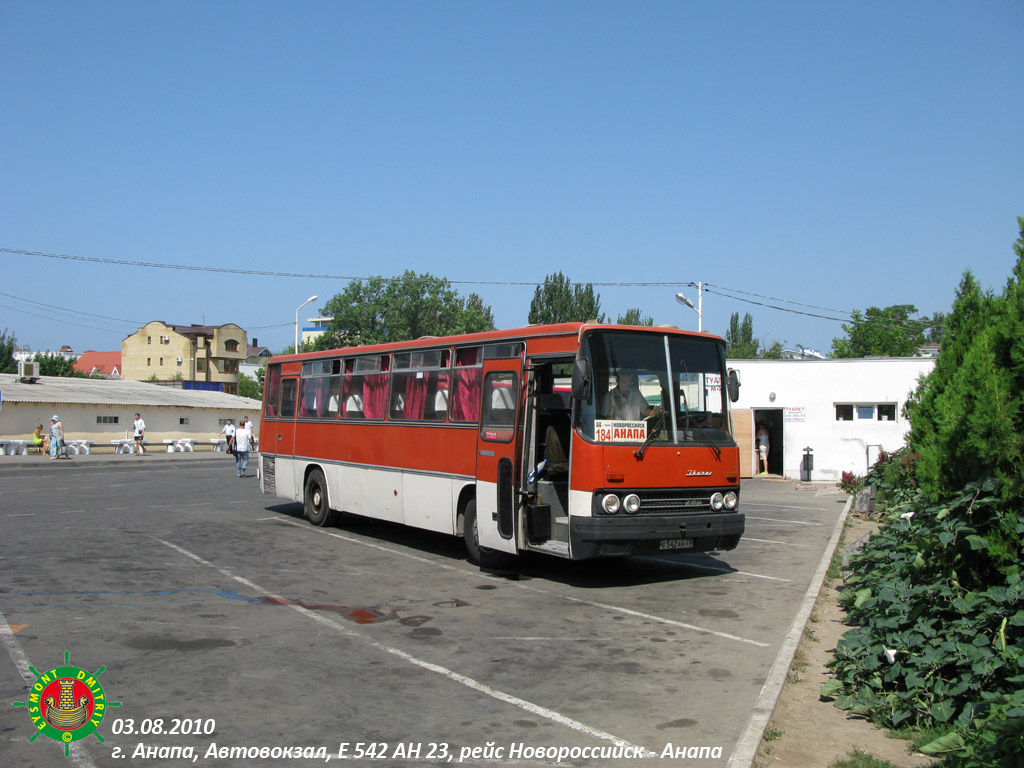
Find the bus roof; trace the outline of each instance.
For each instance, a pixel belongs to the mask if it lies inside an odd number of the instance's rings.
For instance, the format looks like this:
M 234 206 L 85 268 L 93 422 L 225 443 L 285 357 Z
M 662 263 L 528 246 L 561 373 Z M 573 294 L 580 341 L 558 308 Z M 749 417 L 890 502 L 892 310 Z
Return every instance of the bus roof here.
M 424 348 L 437 345 L 468 345 L 511 340 L 558 336 L 579 336 L 594 329 L 643 331 L 704 338 L 721 341 L 721 337 L 712 334 L 684 331 L 673 325 L 645 326 L 573 322 L 557 324 L 538 324 L 517 328 L 447 336 L 428 336 L 410 340 L 369 345 L 343 347 L 296 354 L 279 355 L 272 358 L 273 362 L 282 362 L 321 358 L 327 355 L 366 354 Z

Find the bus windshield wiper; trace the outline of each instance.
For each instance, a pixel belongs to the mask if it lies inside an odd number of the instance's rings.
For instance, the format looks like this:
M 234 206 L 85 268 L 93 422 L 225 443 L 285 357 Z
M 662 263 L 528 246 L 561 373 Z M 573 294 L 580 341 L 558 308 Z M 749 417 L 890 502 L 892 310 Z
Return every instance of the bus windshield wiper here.
M 644 442 L 639 449 L 634 450 L 633 454 L 637 459 L 642 460 L 647 449 L 662 427 L 668 411 L 663 410 L 653 426 Z
M 720 460 L 721 454 L 721 449 L 709 434 L 707 434 L 704 428 L 695 428 L 689 431 L 693 433 L 699 433 L 702 440 L 705 444 L 712 448 L 716 456 L 716 460 Z

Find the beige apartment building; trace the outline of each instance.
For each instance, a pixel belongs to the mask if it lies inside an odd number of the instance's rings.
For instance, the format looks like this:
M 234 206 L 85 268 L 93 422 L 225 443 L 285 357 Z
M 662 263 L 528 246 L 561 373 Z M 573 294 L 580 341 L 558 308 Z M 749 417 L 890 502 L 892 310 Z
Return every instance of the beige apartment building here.
M 239 364 L 245 361 L 248 347 L 246 331 L 232 323 L 217 326 L 195 325 L 169 325 L 160 321 L 152 321 L 122 341 L 122 361 L 121 374 L 123 379 L 167 383 L 188 382 L 200 382 L 211 387 L 222 383 L 224 392 L 236 395 L 238 391 Z

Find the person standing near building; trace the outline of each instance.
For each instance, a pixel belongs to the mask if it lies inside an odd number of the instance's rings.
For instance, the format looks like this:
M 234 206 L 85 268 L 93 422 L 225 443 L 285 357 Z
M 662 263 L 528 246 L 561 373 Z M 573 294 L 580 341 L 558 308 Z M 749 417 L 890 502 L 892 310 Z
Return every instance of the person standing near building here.
M 55 414 L 51 420 L 49 436 L 49 451 L 51 459 L 56 459 L 59 451 L 63 444 L 64 438 L 63 426 L 60 418 Z
M 146 450 L 143 444 L 146 426 L 144 421 L 139 413 L 136 413 L 133 425 L 134 438 L 137 454 L 140 456 L 146 453 Z
M 237 475 L 239 478 L 243 477 L 247 468 L 249 453 L 252 447 L 253 439 L 250 423 L 244 420 L 234 432 L 234 441 Z
M 221 431 L 219 434 L 224 434 L 226 441 L 226 451 L 230 454 L 234 453 L 234 437 L 236 430 L 236 428 L 230 418 L 228 418 Z
M 756 434 L 756 439 L 759 461 L 762 470 L 759 474 L 768 475 L 769 436 L 768 430 L 762 422 L 758 427 Z

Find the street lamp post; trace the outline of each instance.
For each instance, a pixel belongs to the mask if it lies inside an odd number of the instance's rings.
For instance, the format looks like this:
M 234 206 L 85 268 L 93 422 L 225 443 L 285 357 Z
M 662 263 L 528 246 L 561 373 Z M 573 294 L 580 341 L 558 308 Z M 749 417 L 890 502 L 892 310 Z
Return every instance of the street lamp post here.
M 294 328 L 295 332 L 295 341 L 294 350 L 297 354 L 299 350 L 299 328 L 298 317 L 300 309 L 313 301 L 317 300 L 318 296 L 314 295 L 308 299 L 297 307 L 295 313 L 295 324 Z
M 698 298 L 696 307 L 693 302 L 682 293 L 677 293 L 675 297 L 678 303 L 685 305 L 697 312 L 698 316 L 698 332 L 702 332 L 702 309 L 703 281 L 695 283 L 687 283 L 688 286 L 696 288 L 698 292 Z

